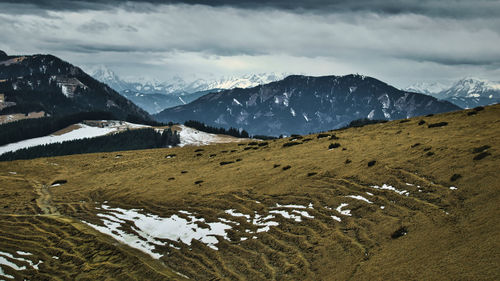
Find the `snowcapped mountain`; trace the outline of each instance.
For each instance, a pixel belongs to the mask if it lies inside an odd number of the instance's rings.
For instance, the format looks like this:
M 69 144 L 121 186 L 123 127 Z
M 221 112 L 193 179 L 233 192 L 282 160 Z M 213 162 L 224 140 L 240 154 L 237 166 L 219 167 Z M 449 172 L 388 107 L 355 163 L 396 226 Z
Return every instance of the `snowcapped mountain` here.
M 404 89 L 407 91 L 424 93 L 440 99 L 449 101 L 463 108 L 472 108 L 478 106 L 494 104 L 500 102 L 500 82 L 496 82 L 475 78 L 464 78 L 446 87 L 445 84 L 437 82 L 435 83 L 418 83 Z
M 405 91 L 419 93 L 421 93 L 429 95 L 434 95 L 449 88 L 450 84 L 438 82 L 420 82 L 413 84 L 403 89 Z
M 351 121 L 364 118 L 375 119 L 399 119 L 428 114 L 458 110 L 457 106 L 445 101 L 440 101 L 435 98 L 426 95 L 401 91 L 383 82 L 373 78 L 357 75 L 315 77 L 292 75 L 282 80 L 246 89 L 237 88 L 208 94 L 188 104 L 167 109 L 153 116 L 160 121 L 183 122 L 187 120 L 199 120 L 211 126 L 243 128 L 251 134 L 276 136 L 281 134 L 288 135 L 296 133 L 301 134 L 329 130 L 348 125 Z
M 150 113 L 157 113 L 163 109 L 180 105 L 190 102 L 201 96 L 210 92 L 236 88 L 247 88 L 269 83 L 283 79 L 287 75 L 284 73 L 279 74 L 273 73 L 249 74 L 248 75 L 223 77 L 214 80 L 206 79 L 202 79 L 186 80 L 178 76 L 173 77 L 165 81 L 161 81 L 140 77 L 135 77 L 121 78 L 104 65 L 102 65 L 89 69 L 92 77 L 108 85 Z
M 100 65 L 89 69 L 92 77 L 100 81 L 107 84 L 111 87 L 120 92 L 126 90 L 138 92 L 144 94 L 170 94 L 178 96 L 203 91 L 219 89 L 247 88 L 280 80 L 286 77 L 287 73 L 271 73 L 249 74 L 241 76 L 233 76 L 223 77 L 216 79 L 204 79 L 200 78 L 191 80 L 186 80 L 176 75 L 170 79 L 163 81 L 141 77 L 133 77 L 121 78 L 113 71 L 104 65 Z
M 496 99 L 500 98 L 500 82 L 494 82 L 486 80 L 474 78 L 465 78 L 460 80 L 455 83 L 448 89 L 441 91 L 436 95 L 444 99 L 453 97 L 474 98 L 487 98 L 491 99 L 496 98 Z

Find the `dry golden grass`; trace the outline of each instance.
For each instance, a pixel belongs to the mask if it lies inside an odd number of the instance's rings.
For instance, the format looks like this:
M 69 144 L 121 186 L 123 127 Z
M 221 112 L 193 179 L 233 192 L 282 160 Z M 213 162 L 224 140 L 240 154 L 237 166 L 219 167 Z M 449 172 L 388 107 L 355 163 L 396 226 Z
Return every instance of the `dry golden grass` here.
M 196 280 L 224 279 L 275 280 L 500 280 L 500 185 L 498 181 L 500 162 L 500 104 L 469 115 L 470 110 L 374 125 L 331 132 L 339 139 L 311 135 L 295 141 L 298 145 L 283 147 L 290 139 L 270 141 L 264 146 L 232 143 L 207 146 L 92 154 L 0 163 L 0 252 L 26 251 L 34 253 L 34 258 L 45 261 L 37 270 L 3 271 L 20 279 L 142 280 L 183 279 L 176 271 Z M 219 239 L 218 252 L 196 241 L 189 247 L 178 242 L 179 249 L 165 247 L 163 258 L 156 260 L 88 227 L 83 221 L 99 224 L 96 208 L 106 201 L 112 207 L 135 209 L 165 217 L 187 210 L 213 223 L 222 217 L 240 222 L 229 233 L 230 241 Z M 246 214 L 267 214 L 277 204 L 313 204 L 314 208 L 306 210 L 314 219 L 303 218 L 300 223 L 276 215 L 279 225 L 267 231 L 249 235 L 245 230 L 255 228 L 250 222 L 224 214 L 224 210 L 233 209 Z M 409 192 L 409 197 L 370 186 L 387 184 Z M 474 161 L 473 148 L 489 145 L 487 157 Z M 348 203 L 352 216 L 341 216 L 335 209 L 341 203 Z M 392 233 L 404 226 L 408 234 L 392 239 Z M 361 194 L 374 204 L 347 197 Z M 428 128 L 429 123 L 448 122 L 447 126 Z M 55 180 L 67 180 L 65 185 L 49 187 Z M 340 147 L 329 150 L 328 145 L 339 142 Z M 342 218 L 341 222 L 331 219 L 332 214 Z M 451 177 L 455 174 L 462 176 L 452 182 Z M 374 160 L 375 164 L 369 168 L 368 163 Z M 220 162 L 235 162 L 224 165 Z

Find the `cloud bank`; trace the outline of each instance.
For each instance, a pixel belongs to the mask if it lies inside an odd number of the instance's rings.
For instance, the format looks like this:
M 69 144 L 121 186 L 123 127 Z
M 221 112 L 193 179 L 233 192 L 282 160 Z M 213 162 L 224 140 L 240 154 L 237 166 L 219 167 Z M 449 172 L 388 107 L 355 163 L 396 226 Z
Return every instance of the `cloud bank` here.
M 0 29 L 2 33 L 0 48 L 10 53 L 52 53 L 79 65 L 107 64 L 124 76 L 132 76 L 138 73 L 160 79 L 171 76 L 224 75 L 271 71 L 317 75 L 359 73 L 376 77 L 400 87 L 420 80 L 435 81 L 473 75 L 495 80 L 500 76 L 500 20 L 500 5 L 498 1 L 403 1 L 331 1 L 315 0 L 297 4 L 282 0 L 266 1 L 206 1 L 80 1 L 61 0 L 53 1 L 0 1 Z

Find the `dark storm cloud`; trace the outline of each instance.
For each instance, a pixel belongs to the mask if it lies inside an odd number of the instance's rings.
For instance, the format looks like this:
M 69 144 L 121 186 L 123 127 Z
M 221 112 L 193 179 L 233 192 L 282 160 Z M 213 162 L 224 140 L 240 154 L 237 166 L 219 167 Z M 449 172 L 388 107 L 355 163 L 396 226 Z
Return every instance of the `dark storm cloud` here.
M 336 74 L 361 73 L 381 78 L 389 78 L 400 83 L 420 77 L 456 77 L 472 75 L 498 77 L 500 73 L 500 17 L 500 1 L 479 0 L 475 1 L 456 0 L 430 1 L 307 0 L 296 2 L 280 0 L 262 1 L 195 0 L 145 1 L 89 0 L 85 1 L 59 0 L 0 0 L 0 28 L 2 35 L 0 49 L 16 54 L 47 53 L 55 54 L 77 64 L 95 64 L 128 65 L 122 71 L 129 74 L 150 72 L 154 75 L 186 73 L 220 73 L 231 75 L 236 71 L 251 73 L 274 71 L 293 73 L 324 74 Z
M 464 17 L 468 18 L 497 17 L 500 13 L 500 1 L 496 0 L 403 0 L 309 0 L 301 1 L 279 0 L 162 0 L 133 0 L 129 1 L 111 0 L 0 0 L 0 3 L 7 3 L 28 4 L 42 9 L 59 10 L 81 10 L 90 9 L 94 10 L 107 9 L 118 6 L 130 6 L 134 7 L 134 3 L 152 4 L 153 6 L 140 6 L 144 11 L 153 10 L 155 5 L 162 4 L 184 4 L 193 5 L 197 4 L 217 7 L 226 6 L 238 8 L 253 9 L 273 9 L 292 10 L 298 12 L 303 12 L 307 11 L 323 13 L 359 12 L 370 12 L 384 14 L 403 14 L 408 13 L 439 17 L 448 17 L 457 18 Z

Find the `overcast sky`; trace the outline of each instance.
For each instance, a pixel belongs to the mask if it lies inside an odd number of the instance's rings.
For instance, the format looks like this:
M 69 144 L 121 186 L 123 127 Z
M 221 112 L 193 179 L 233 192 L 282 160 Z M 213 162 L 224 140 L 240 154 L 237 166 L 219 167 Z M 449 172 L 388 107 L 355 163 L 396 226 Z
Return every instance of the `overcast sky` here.
M 407 0 L 310 0 L 299 2 L 283 0 L 253 1 L 249 0 L 231 1 L 226 0 L 142 1 L 92 0 L 87 1 L 65 0 L 0 0 L 0 49 L 12 54 L 51 53 L 84 68 L 99 64 L 107 65 L 121 76 L 143 76 L 164 80 L 176 75 L 187 78 L 270 72 L 282 72 L 315 75 L 340 75 L 356 73 L 372 76 L 399 87 L 422 81 L 447 81 L 470 76 L 500 81 L 500 0 L 423 0 L 419 1 Z

